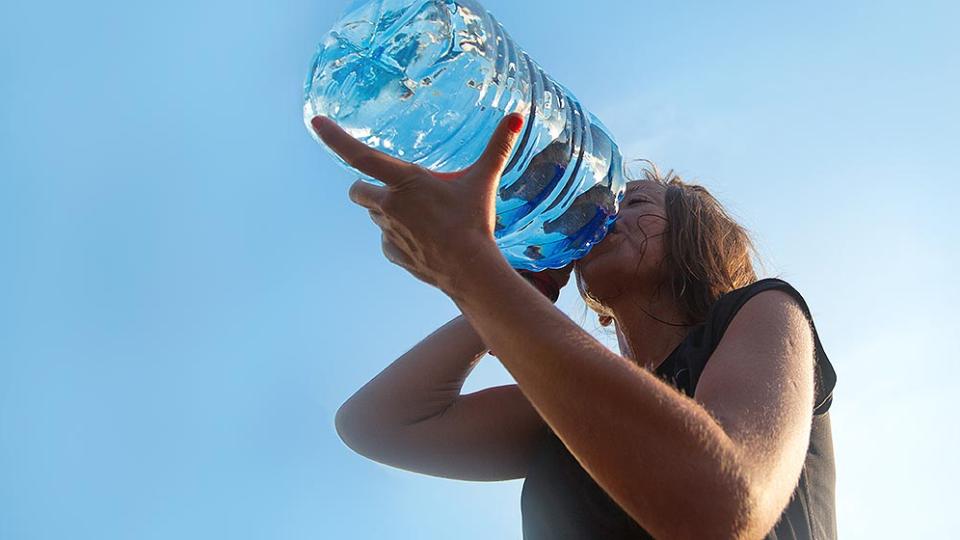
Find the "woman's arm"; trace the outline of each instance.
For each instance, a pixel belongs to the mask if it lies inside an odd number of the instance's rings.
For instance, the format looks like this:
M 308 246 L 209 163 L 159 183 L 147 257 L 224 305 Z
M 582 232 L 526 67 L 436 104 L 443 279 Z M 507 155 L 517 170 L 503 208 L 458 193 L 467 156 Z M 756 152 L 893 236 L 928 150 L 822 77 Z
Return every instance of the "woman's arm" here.
M 355 425 L 362 424 L 370 430 L 411 425 L 441 414 L 455 402 L 468 375 L 488 349 L 469 323 L 461 314 L 436 330 L 400 357 L 362 387 L 342 405 L 337 414 L 337 428 L 346 426 L 349 419 Z
M 359 390 L 338 409 L 336 427 L 346 435 L 348 428 L 370 430 L 378 427 L 407 426 L 444 415 L 452 406 L 464 400 L 460 393 L 467 377 L 485 353 L 493 355 L 467 319 L 459 315 L 431 334 L 394 362 Z M 517 273 L 552 301 L 556 301 L 561 287 L 568 281 L 572 268 L 572 264 L 562 269 L 549 269 L 538 272 L 521 270 Z M 470 396 L 484 395 L 489 397 L 501 393 L 499 386 L 488 392 L 477 392 Z M 516 385 L 508 385 L 510 394 L 514 394 Z
M 704 404 L 690 399 L 649 372 L 609 350 L 518 279 L 494 244 L 477 242 L 478 254 L 447 291 L 487 344 L 498 351 L 498 357 L 537 411 L 599 485 L 654 536 L 665 538 L 760 538 L 782 509 L 774 506 L 790 494 L 800 470 L 795 456 L 804 454 L 812 399 L 812 366 L 806 366 L 813 339 L 790 304 L 773 302 L 763 293 L 745 303 L 723 339 L 739 357 L 723 359 L 724 364 L 741 363 L 745 369 L 713 371 L 713 388 L 735 388 L 726 395 L 713 395 Z M 789 467 L 771 468 L 771 456 L 789 456 Z M 736 319 L 766 322 L 756 332 Z M 763 479 L 766 474 L 779 476 L 776 483 Z M 763 455 L 763 460 L 751 461 L 753 451 Z M 723 423 L 710 413 L 722 410 Z M 751 378 L 751 369 L 762 374 Z M 769 434 L 767 441 L 756 435 Z M 777 369 L 763 368 L 776 363 Z
M 467 480 L 502 480 L 523 477 L 530 455 L 545 431 L 545 424 L 515 385 L 500 386 L 461 396 L 460 392 L 468 375 L 488 349 L 464 316 L 458 316 L 430 335 L 394 362 L 359 390 L 341 406 L 336 415 L 336 427 L 341 439 L 355 451 L 381 463 L 425 474 Z
M 812 335 L 797 322 L 797 306 L 759 294 L 740 309 L 766 325 L 756 329 L 749 325 L 723 338 L 729 355 L 745 352 L 743 357 L 725 358 L 724 364 L 736 363 L 742 370 L 714 370 L 709 376 L 716 388 L 733 388 L 733 400 L 725 392 L 702 395 L 699 402 L 686 397 L 650 373 L 609 350 L 555 308 L 517 275 L 498 250 L 495 237 L 497 187 L 524 122 L 519 113 L 505 116 L 478 160 L 465 169 L 452 173 L 436 173 L 369 148 L 323 117 L 312 119 L 317 134 L 345 161 L 364 173 L 384 181 L 384 188 L 359 180 L 350 187 L 350 199 L 371 211 L 385 235 L 384 252 L 387 258 L 450 296 L 519 384 L 520 389 L 584 468 L 627 512 L 655 536 L 667 538 L 760 538 L 777 505 L 801 471 L 794 460 L 789 467 L 771 468 L 772 456 L 797 456 L 805 451 L 803 439 L 786 433 L 809 433 L 813 382 L 811 360 L 803 351 L 812 350 Z M 770 474 L 780 477 L 776 483 L 761 480 Z M 765 457 L 757 462 L 747 458 L 756 452 Z

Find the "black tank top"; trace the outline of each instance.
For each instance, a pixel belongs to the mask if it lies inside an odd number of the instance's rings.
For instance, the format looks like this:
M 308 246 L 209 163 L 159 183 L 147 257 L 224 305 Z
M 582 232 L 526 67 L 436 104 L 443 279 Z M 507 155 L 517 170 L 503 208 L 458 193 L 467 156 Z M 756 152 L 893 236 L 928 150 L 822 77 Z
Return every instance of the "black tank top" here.
M 691 397 L 704 367 L 734 315 L 749 298 L 764 290 L 779 289 L 789 293 L 799 301 L 810 323 L 815 338 L 815 401 L 810 442 L 798 484 L 789 503 L 775 527 L 766 536 L 767 540 L 801 539 L 829 540 L 836 539 L 834 458 L 829 413 L 836 374 L 822 347 L 806 302 L 792 286 L 780 279 L 768 278 L 725 294 L 713 304 L 704 322 L 692 328 L 686 337 L 655 371 L 656 375 Z M 551 430 L 544 439 L 532 461 L 523 485 L 521 501 L 523 540 L 649 539 L 653 538 L 608 496 L 579 464 Z M 690 508 L 691 519 L 695 519 L 696 509 Z

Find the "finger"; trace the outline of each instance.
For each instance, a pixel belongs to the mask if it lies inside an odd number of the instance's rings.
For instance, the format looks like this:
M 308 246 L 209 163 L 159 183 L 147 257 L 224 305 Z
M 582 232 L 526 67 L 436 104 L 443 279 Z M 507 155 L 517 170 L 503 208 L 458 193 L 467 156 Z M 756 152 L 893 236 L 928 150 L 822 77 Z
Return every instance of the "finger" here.
M 351 201 L 366 208 L 380 212 L 385 198 L 388 194 L 388 189 L 377 186 L 363 180 L 357 180 L 351 186 L 348 192 L 348 195 Z
M 370 219 L 379 227 L 384 230 L 389 227 L 386 217 L 381 213 L 374 210 L 369 210 Z
M 419 280 L 432 286 L 436 287 L 437 283 L 432 279 L 417 271 L 417 266 L 413 263 L 411 258 L 400 249 L 385 235 L 383 238 L 383 251 L 388 260 L 402 267 Z
M 385 232 L 382 236 L 382 250 L 387 259 L 396 264 L 408 269 L 413 266 L 413 260 L 406 254 L 393 242 L 390 239 Z
M 495 174 L 499 178 L 511 155 L 516 141 L 523 127 L 524 121 L 523 116 L 517 112 L 507 116 L 501 121 L 487 145 L 486 149 L 474 165 L 474 167 L 488 174 Z
M 421 252 L 416 242 L 407 237 L 395 228 L 393 223 L 382 214 L 376 221 L 386 235 L 390 242 L 399 248 L 410 257 L 418 256 Z
M 384 214 L 371 210 L 369 210 L 370 218 L 382 231 L 384 241 L 388 241 L 400 250 L 403 254 L 415 254 L 419 251 L 408 241 L 394 230 L 391 222 Z
M 386 215 L 375 210 L 369 210 L 368 212 L 371 220 L 381 229 L 383 235 L 383 239 L 388 241 L 401 249 L 405 253 L 416 253 L 419 251 L 413 248 L 410 242 L 401 235 L 393 228 L 393 224 Z
M 352 167 L 367 175 L 378 179 L 387 184 L 396 183 L 408 179 L 416 169 L 415 165 L 395 158 L 384 153 L 373 149 L 351 136 L 334 122 L 325 116 L 316 116 L 310 121 L 314 130 L 321 139 L 326 144 Z

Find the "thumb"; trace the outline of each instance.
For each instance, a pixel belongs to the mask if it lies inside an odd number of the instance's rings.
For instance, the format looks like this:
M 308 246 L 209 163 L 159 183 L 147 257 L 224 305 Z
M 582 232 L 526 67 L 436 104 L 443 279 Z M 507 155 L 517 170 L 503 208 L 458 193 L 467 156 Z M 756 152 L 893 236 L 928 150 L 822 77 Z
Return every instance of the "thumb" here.
M 481 177 L 485 177 L 489 174 L 499 179 L 511 155 L 514 146 L 524 125 L 524 117 L 518 113 L 512 113 L 501 120 L 483 153 L 473 167 L 481 172 Z

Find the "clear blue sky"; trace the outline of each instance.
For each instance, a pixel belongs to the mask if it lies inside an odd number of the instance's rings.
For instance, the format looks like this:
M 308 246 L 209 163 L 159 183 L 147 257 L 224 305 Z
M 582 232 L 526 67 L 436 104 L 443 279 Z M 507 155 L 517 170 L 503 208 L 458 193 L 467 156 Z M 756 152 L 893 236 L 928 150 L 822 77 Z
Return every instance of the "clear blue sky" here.
M 382 258 L 378 228 L 346 196 L 351 179 L 310 139 L 301 122 L 301 87 L 315 45 L 346 1 L 85 2 L 5 0 L 0 12 L 0 539 L 296 539 L 339 538 L 457 539 L 520 538 L 519 483 L 462 483 L 390 469 L 357 456 L 341 444 L 332 426 L 335 410 L 356 389 L 415 343 L 458 313 L 453 302 Z M 956 2 L 670 2 L 487 0 L 486 4 L 524 48 L 609 126 L 629 158 L 648 157 L 708 186 L 754 234 L 770 271 L 792 282 L 805 296 L 839 376 L 832 412 L 837 455 L 839 528 L 843 538 L 943 537 L 952 530 L 960 470 L 956 396 L 958 375 L 958 175 L 960 168 L 960 46 Z M 467 383 L 466 391 L 511 381 L 494 358 L 487 357 Z M 559 306 L 593 332 L 598 326 L 569 288 Z

